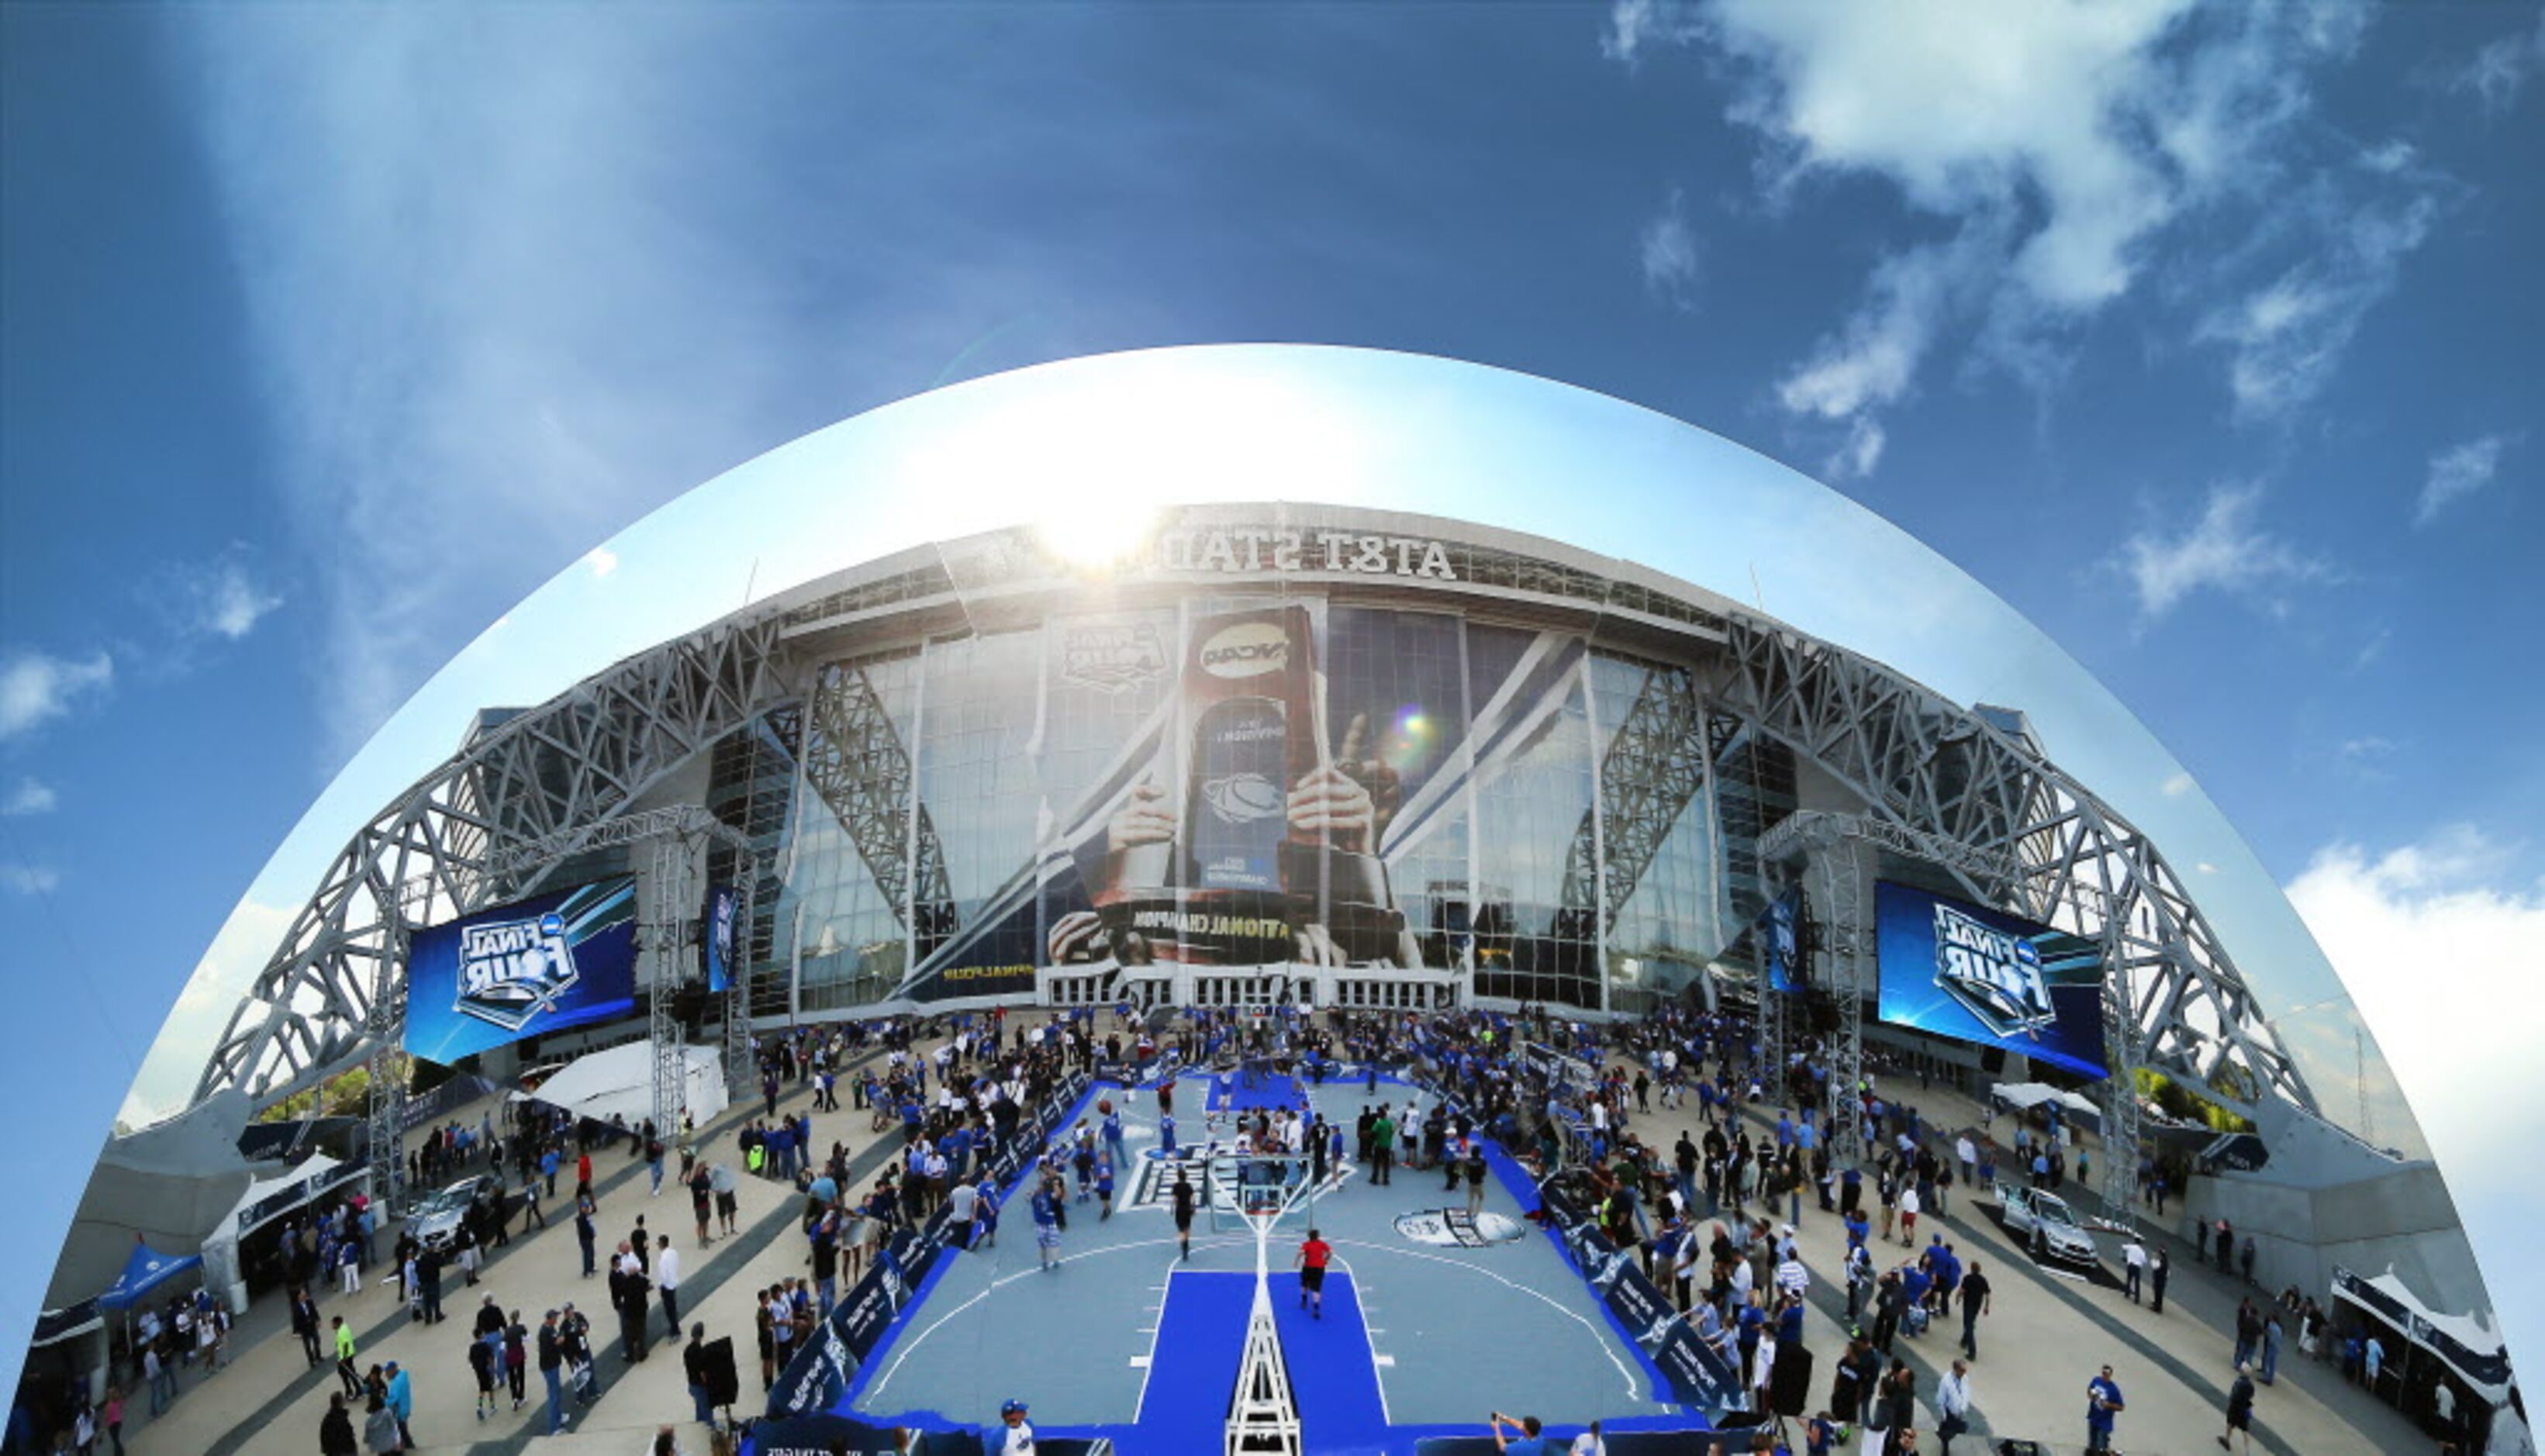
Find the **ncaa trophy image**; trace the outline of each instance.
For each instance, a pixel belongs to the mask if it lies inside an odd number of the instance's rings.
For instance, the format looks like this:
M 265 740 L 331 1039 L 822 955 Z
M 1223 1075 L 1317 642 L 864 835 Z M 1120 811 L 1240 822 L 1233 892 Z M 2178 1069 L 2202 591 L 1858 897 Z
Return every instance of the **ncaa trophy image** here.
M 1142 777 L 1107 825 L 1106 853 L 1091 896 L 1107 939 L 1125 964 L 1164 960 L 1206 965 L 1316 964 L 1419 964 L 1419 951 L 1393 897 L 1376 848 L 1379 808 L 1356 751 L 1362 723 L 1357 717 L 1340 753 L 1329 753 L 1323 678 L 1316 668 L 1311 621 L 1303 607 L 1207 614 L 1193 622 L 1176 689 L 1180 696 L 1179 755 Z

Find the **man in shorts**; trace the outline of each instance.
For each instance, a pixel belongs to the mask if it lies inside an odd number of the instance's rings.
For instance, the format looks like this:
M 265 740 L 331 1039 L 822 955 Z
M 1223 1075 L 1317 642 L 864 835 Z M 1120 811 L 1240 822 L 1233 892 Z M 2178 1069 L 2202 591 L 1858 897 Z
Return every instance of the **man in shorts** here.
M 1035 1231 L 1041 1269 L 1048 1271 L 1058 1268 L 1061 1229 L 1065 1214 L 1066 1188 L 1058 1174 L 1046 1174 L 1032 1198 L 1030 1206 Z
M 1195 1201 L 1194 1190 L 1186 1172 L 1179 1168 L 1172 1191 L 1173 1215 L 1180 1242 L 1179 1261 L 1190 1258 L 1190 1231 L 1194 1213 Z
M 2250 1456 L 2252 1413 L 2257 1392 L 2256 1383 L 2246 1365 L 2241 1362 L 2236 1368 L 2236 1378 L 2227 1400 L 2225 1431 L 2217 1438 L 2220 1448 L 2234 1450 L 2230 1437 L 2242 1436 L 2243 1450 Z
M 1311 1228 L 1294 1257 L 1294 1262 L 1300 1273 L 1301 1307 L 1309 1309 L 1313 1319 L 1322 1319 L 1322 1287 L 1327 1266 L 1332 1256 L 1332 1247 L 1322 1240 L 1320 1230 Z

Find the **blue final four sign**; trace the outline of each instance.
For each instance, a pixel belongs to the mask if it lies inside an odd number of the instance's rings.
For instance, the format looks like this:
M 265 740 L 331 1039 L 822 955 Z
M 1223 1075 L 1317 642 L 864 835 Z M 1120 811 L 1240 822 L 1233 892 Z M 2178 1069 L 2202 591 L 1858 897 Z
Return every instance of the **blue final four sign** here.
M 415 933 L 409 945 L 406 1049 L 411 1055 L 445 1063 L 528 1036 L 615 1018 L 632 1012 L 636 908 L 633 877 L 622 876 L 495 908 Z
M 2103 959 L 2099 942 L 2012 916 L 1885 881 L 1876 883 L 1879 1016 L 1886 1022 L 2025 1054 L 2090 1079 L 2107 1076 L 2101 1006 Z

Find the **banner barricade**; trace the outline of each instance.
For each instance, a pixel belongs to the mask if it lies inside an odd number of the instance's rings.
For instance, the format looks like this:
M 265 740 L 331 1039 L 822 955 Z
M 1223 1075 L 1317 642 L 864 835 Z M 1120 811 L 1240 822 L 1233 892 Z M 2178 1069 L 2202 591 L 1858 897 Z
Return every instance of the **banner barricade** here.
M 894 1231 L 865 1274 L 834 1308 L 804 1348 L 793 1356 L 771 1394 L 767 1415 L 780 1420 L 820 1416 L 845 1399 L 859 1369 L 872 1354 L 900 1311 L 909 1305 L 942 1254 L 962 1238 L 942 1209 L 917 1228 Z M 1038 1152 L 1049 1130 L 1065 1118 L 1092 1082 L 1082 1071 L 1065 1077 L 1042 1106 L 1019 1121 L 1020 1134 L 991 1157 L 988 1165 L 996 1185 L 1003 1190 Z

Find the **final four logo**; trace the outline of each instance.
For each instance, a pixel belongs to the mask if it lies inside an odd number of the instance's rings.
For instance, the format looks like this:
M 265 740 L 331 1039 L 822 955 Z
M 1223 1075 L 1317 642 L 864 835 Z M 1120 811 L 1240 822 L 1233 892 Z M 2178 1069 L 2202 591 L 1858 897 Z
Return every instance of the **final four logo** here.
M 562 916 L 551 913 L 533 918 L 465 927 L 460 934 L 455 1011 L 512 1031 L 518 1031 L 576 985 L 579 979 Z
M 1944 903 L 1934 906 L 1936 968 L 1934 984 L 2000 1037 L 2021 1034 L 2036 1038 L 2057 1020 L 2038 951 L 2029 939 L 2000 930 Z

